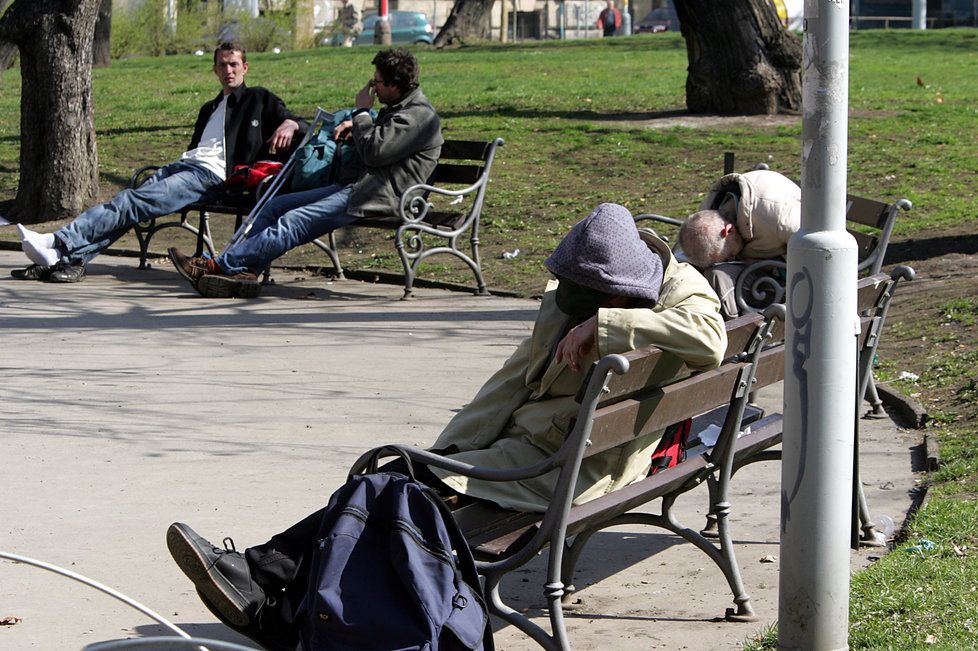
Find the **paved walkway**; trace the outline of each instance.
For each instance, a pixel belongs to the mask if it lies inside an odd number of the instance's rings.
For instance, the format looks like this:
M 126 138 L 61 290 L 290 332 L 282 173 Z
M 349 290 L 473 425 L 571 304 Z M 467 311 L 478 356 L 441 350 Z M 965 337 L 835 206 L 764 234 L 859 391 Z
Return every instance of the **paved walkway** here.
M 378 443 L 395 442 L 425 445 L 528 333 L 536 302 L 420 289 L 415 301 L 399 302 L 400 287 L 277 274 L 278 282 L 253 301 L 201 299 L 164 263 L 149 271 L 136 271 L 133 259 L 101 257 L 89 268 L 89 280 L 73 286 L 11 280 L 7 270 L 23 263 L 20 253 L 0 252 L 0 339 L 4 380 L 0 389 L 0 496 L 0 550 L 41 559 L 96 579 L 147 605 L 194 635 L 244 642 L 210 616 L 167 554 L 163 535 L 170 521 L 183 520 L 214 541 L 231 534 L 239 549 L 258 542 L 324 503 L 360 452 Z M 777 556 L 777 464 L 761 464 L 743 471 L 734 504 L 739 557 L 760 618 L 758 625 L 715 622 L 731 602 L 719 572 L 702 554 L 655 530 L 599 533 L 581 564 L 581 602 L 567 624 L 577 648 L 733 649 L 763 624 L 776 620 L 777 563 L 760 563 L 768 555 Z M 102 640 L 160 634 L 162 629 L 137 612 L 89 588 L 31 567 L 0 561 L 0 617 L 22 617 L 17 625 L 0 627 L 0 649 L 74 649 Z M 914 441 L 887 421 L 872 421 L 864 438 L 864 477 L 872 507 L 900 521 L 914 484 L 908 450 Z M 511 583 L 515 606 L 537 613 L 542 602 L 540 566 L 532 565 Z M 499 649 L 534 649 L 509 627 L 497 634 Z M 624 566 L 650 549 L 658 552 L 635 569 Z M 866 563 L 866 551 L 853 554 L 854 565 Z M 780 396 L 767 397 L 778 408 Z

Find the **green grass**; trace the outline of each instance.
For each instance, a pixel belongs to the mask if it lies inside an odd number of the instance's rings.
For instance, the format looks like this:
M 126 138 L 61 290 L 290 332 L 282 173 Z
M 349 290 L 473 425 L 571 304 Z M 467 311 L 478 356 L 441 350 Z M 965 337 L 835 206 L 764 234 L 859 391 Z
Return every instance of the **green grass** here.
M 547 277 L 541 259 L 569 227 L 600 201 L 614 200 L 637 212 L 683 215 L 693 211 L 722 167 L 722 151 L 735 150 L 742 167 L 762 160 L 796 178 L 800 172 L 801 118 L 762 126 L 731 122 L 708 128 L 650 128 L 652 116 L 684 109 L 686 50 L 676 33 L 596 40 L 484 46 L 442 51 L 418 49 L 424 90 L 439 109 L 447 138 L 505 138 L 507 143 L 498 155 L 484 213 L 484 265 L 490 288 L 536 291 Z M 849 169 L 852 192 L 889 200 L 907 196 L 916 208 L 897 222 L 899 238 L 973 221 L 978 183 L 978 136 L 973 126 L 978 114 L 978 47 L 975 30 L 944 30 L 915 33 L 909 31 L 853 34 L 851 52 Z M 122 60 L 94 72 L 94 94 L 103 196 L 124 185 L 135 166 L 171 161 L 185 149 L 198 106 L 217 92 L 207 55 Z M 354 92 L 369 77 L 373 47 L 251 54 L 249 84 L 270 86 L 300 113 L 310 115 L 318 104 L 331 109 L 351 105 Z M 13 198 L 17 184 L 19 76 L 14 69 L 0 79 L 0 200 Z M 345 262 L 356 269 L 389 244 L 382 234 L 357 234 L 358 248 L 343 252 Z M 422 271 L 424 277 L 471 282 L 464 265 L 449 263 L 443 269 Z M 520 248 L 520 257 L 503 261 L 502 251 Z M 298 258 L 323 262 L 312 252 Z

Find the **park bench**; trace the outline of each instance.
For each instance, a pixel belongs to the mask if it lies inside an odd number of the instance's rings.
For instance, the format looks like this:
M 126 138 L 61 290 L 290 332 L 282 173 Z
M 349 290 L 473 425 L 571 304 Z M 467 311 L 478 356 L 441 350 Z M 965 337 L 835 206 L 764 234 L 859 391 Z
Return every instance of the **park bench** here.
M 511 511 L 481 500 L 464 505 L 453 512 L 476 558 L 490 611 L 520 629 L 545 649 L 569 649 L 571 645 L 564 624 L 562 606 L 574 592 L 575 565 L 592 534 L 611 526 L 638 524 L 663 528 L 699 548 L 719 567 L 733 595 L 735 607 L 727 610 L 728 620 L 752 620 L 754 614 L 749 595 L 745 592 L 732 542 L 728 516 L 731 512 L 730 487 L 734 473 L 751 462 L 780 459 L 780 451 L 770 449 L 782 441 L 782 414 L 765 414 L 748 402 L 752 391 L 781 382 L 784 373 L 783 306 L 773 305 L 763 315 L 751 312 L 726 323 L 728 345 L 723 362 L 717 369 L 699 372 L 661 387 L 647 387 L 648 378 L 665 353 L 653 346 L 605 357 L 594 364 L 577 397 L 579 412 L 563 445 L 547 459 L 531 467 L 502 470 L 472 467 L 425 450 L 399 447 L 411 460 L 483 480 L 512 481 L 558 471 L 557 488 L 546 513 Z M 637 436 L 676 425 L 693 417 L 692 432 L 700 432 L 710 424 L 722 425 L 715 445 L 693 441 L 684 461 L 584 504 L 572 505 L 573 491 L 583 458 L 626 444 Z M 544 589 L 550 622 L 550 633 L 504 602 L 499 590 L 502 579 L 546 549 L 549 555 Z M 858 302 L 862 328 L 858 340 L 861 374 L 865 378 L 892 293 L 899 279 L 913 276 L 903 268 L 892 277 L 880 274 L 859 280 Z M 707 481 L 710 507 L 706 528 L 699 532 L 679 522 L 671 508 L 678 497 Z M 376 451 L 368 452 L 355 463 L 351 472 L 362 472 Z M 858 480 L 854 481 L 854 503 L 865 504 Z M 637 510 L 660 499 L 659 513 Z
M 445 140 L 438 163 L 427 183 L 413 186 L 405 191 L 397 214 L 359 219 L 350 225 L 395 231 L 394 245 L 402 264 L 405 280 L 404 299 L 411 296 L 419 264 L 430 256 L 443 253 L 457 257 L 471 269 L 476 279 L 476 295 L 489 295 L 482 273 L 479 249 L 479 225 L 496 148 L 504 143 L 502 137 L 491 141 Z M 153 236 L 162 229 L 176 227 L 190 231 L 197 236 L 196 256 L 206 250 L 213 256 L 216 250 L 211 233 L 210 215 L 235 216 L 235 232 L 254 205 L 254 196 L 227 195 L 207 203 L 190 204 L 173 217 L 153 219 L 134 227 L 140 250 L 140 268 L 147 268 L 148 251 Z M 329 256 L 335 277 L 344 278 L 334 233 L 329 233 L 325 240 L 317 239 L 313 243 Z M 155 173 L 157 166 L 146 166 L 133 173 L 129 187 L 137 187 Z M 193 213 L 197 218 L 196 225 L 190 220 Z M 465 252 L 466 239 L 471 253 Z M 441 244 L 432 246 L 430 240 Z

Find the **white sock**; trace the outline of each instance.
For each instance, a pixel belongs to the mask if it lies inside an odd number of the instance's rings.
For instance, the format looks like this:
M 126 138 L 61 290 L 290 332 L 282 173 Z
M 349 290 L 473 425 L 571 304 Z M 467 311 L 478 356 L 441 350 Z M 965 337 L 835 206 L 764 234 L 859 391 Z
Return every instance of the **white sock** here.
M 41 248 L 55 248 L 56 243 L 56 239 L 53 233 L 38 233 L 26 228 L 20 224 L 16 224 L 17 228 L 21 238 L 22 242 L 29 239 L 37 246 Z
M 55 239 L 53 234 L 43 234 L 32 231 L 18 224 L 17 227 L 22 239 L 22 249 L 27 256 L 33 263 L 44 266 L 52 266 L 60 262 L 61 254 L 55 247 Z

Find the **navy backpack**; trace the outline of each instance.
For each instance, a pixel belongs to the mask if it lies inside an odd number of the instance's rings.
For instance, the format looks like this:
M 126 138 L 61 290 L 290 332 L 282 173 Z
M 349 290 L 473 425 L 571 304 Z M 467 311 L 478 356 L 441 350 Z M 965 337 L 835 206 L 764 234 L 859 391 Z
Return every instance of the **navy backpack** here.
M 472 555 L 449 510 L 435 492 L 416 481 L 408 460 L 409 477 L 399 473 L 383 471 L 351 476 L 348 482 L 332 495 L 317 534 L 318 545 L 311 560 L 309 587 L 297 613 L 302 648 L 307 651 L 371 650 L 384 651 L 435 651 L 492 650 L 491 630 Z M 375 454 L 370 470 L 377 469 Z

